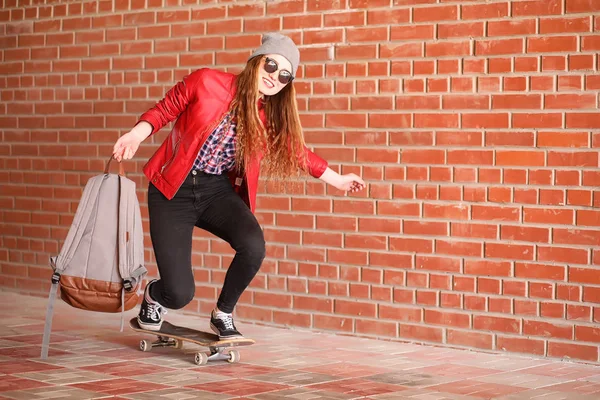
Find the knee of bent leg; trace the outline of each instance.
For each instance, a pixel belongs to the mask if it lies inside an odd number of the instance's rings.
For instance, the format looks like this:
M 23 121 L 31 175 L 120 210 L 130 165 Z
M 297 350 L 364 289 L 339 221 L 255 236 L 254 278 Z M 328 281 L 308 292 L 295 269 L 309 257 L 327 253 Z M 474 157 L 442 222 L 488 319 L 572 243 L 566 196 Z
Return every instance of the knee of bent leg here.
M 184 307 L 192 301 L 194 297 L 195 293 L 195 285 L 192 280 L 191 284 L 189 283 L 183 284 L 174 289 L 173 292 L 167 295 L 163 294 L 163 298 L 166 304 L 161 304 L 165 307 L 171 309 L 180 309 Z
M 249 262 L 258 264 L 257 266 L 258 268 L 266 255 L 266 245 L 262 229 L 258 229 L 245 236 L 244 241 L 239 251 L 246 257 L 247 257 Z

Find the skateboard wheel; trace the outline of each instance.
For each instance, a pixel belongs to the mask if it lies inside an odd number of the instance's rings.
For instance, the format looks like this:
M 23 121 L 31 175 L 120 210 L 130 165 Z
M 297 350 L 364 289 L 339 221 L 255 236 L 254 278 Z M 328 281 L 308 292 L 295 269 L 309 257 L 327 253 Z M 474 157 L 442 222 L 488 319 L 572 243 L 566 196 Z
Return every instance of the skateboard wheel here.
M 152 348 L 152 346 L 150 342 L 146 340 L 141 340 L 140 343 L 140 349 L 145 352 L 147 352 L 151 350 Z
M 240 361 L 240 355 L 238 351 L 236 350 L 232 350 L 228 352 L 230 357 L 227 361 L 230 363 L 236 363 Z
M 208 356 L 204 353 L 200 352 L 195 354 L 195 364 L 200 365 L 202 365 L 207 364 L 208 360 Z
M 182 349 L 184 345 L 184 342 L 181 340 L 177 339 L 176 341 L 175 339 L 175 348 L 178 349 Z

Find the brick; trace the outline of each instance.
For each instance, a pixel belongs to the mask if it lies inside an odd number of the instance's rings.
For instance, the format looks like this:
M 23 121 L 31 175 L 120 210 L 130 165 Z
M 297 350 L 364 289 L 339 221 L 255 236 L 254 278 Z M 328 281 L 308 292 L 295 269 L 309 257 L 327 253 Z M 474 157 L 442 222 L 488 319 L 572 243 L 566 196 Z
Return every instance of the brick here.
M 380 304 L 378 308 L 379 308 L 379 318 L 405 322 L 422 322 L 422 311 L 420 308 L 416 308 L 399 306 L 391 306 L 383 304 Z
M 403 233 L 411 235 L 426 235 L 443 236 L 447 236 L 448 232 L 448 224 L 444 222 L 432 222 L 434 221 L 426 222 L 405 220 L 403 223 Z
M 390 251 L 402 252 L 433 253 L 433 241 L 429 239 L 424 239 L 401 237 L 390 237 Z
M 435 25 L 415 25 L 413 26 L 391 26 L 390 31 L 390 38 L 392 41 L 409 40 L 420 40 L 435 39 L 434 32 Z
M 469 129 L 477 129 L 502 128 L 509 128 L 509 115 L 505 113 L 463 113 L 461 116 L 461 124 L 462 128 Z
M 341 26 L 360 26 L 364 25 L 365 17 L 365 11 L 352 11 L 350 12 L 343 12 L 331 14 L 328 13 L 323 15 L 324 22 L 325 27 Z M 296 28 L 301 28 L 299 26 Z M 305 26 L 301 26 L 303 28 Z
M 498 232 L 498 227 L 495 225 L 485 224 L 467 223 L 451 222 L 451 236 L 463 237 L 472 238 L 480 238 L 493 239 L 497 238 Z
M 469 314 L 432 310 L 426 309 L 424 312 L 424 322 L 429 324 L 449 326 L 463 328 L 469 328 L 471 319 Z
M 354 320 L 351 318 L 344 317 L 340 317 L 329 315 L 326 316 L 322 315 L 313 315 L 313 321 L 314 327 L 318 329 L 332 330 L 346 332 L 352 332 Z
M 458 10 L 457 6 L 451 5 L 446 6 L 422 7 L 413 9 L 413 22 L 441 21 L 448 20 L 454 20 L 458 19 Z
M 553 357 L 567 357 L 575 359 L 591 361 L 597 362 L 598 358 L 598 346 L 594 346 L 561 342 L 548 341 L 548 356 Z
M 497 335 L 496 344 L 496 349 L 518 353 L 526 353 L 541 356 L 545 356 L 545 345 L 544 340 L 519 337 L 513 337 L 501 335 Z
M 473 315 L 473 328 L 477 330 L 487 330 L 495 332 L 516 333 L 520 333 L 520 323 L 519 319 L 504 317 L 487 316 Z
M 488 21 L 487 36 L 491 37 L 498 36 L 510 36 L 531 35 L 536 33 L 536 19 L 523 19 L 519 20 L 515 19 L 499 21 Z
M 526 263 L 516 262 L 515 265 L 515 277 L 522 278 L 554 280 L 560 281 L 565 280 L 566 274 L 566 269 L 564 266 L 560 266 L 545 264 Z
M 567 209 L 550 209 L 546 208 L 542 209 L 534 208 L 523 208 L 523 220 L 525 223 L 548 224 L 565 224 L 569 225 L 573 223 L 574 215 L 574 211 Z
M 515 222 L 520 220 L 520 209 L 516 207 L 500 207 L 494 206 L 472 205 L 472 214 L 471 218 L 474 220 L 495 221 L 515 221 Z
M 562 128 L 562 115 L 559 113 L 550 113 L 540 114 L 530 113 L 526 114 L 518 113 L 513 113 L 512 126 L 514 128 L 533 128 L 537 129 L 544 128 Z
M 485 4 L 461 5 L 461 17 L 463 20 L 476 19 L 492 19 L 506 17 L 510 14 L 509 13 L 510 3 L 506 2 L 501 3 Z
M 442 328 L 437 328 L 420 325 L 413 325 L 402 323 L 400 323 L 399 330 L 399 337 L 403 338 L 410 339 L 422 340 L 428 342 L 434 342 L 441 343 L 443 339 L 443 335 L 444 333 Z
M 402 268 L 412 268 L 413 262 L 413 256 L 405 254 L 382 253 L 374 252 L 370 252 L 368 265 L 373 266 L 383 267 Z
M 473 94 L 463 95 L 458 95 L 453 94 L 449 95 L 442 95 L 442 109 L 466 109 L 468 110 L 479 109 L 483 110 L 490 109 L 490 95 L 477 95 Z
M 466 41 L 460 42 L 451 42 L 446 41 L 438 43 L 426 43 L 425 48 L 425 57 L 437 57 L 454 56 L 458 57 L 471 55 L 471 49 L 470 42 Z
M 540 34 L 558 33 L 575 32 L 589 32 L 591 26 L 589 17 L 574 17 L 572 18 L 540 18 Z
M 553 52 L 558 52 L 577 51 L 577 36 L 553 36 L 551 37 L 532 37 L 527 39 L 527 53 Z
M 566 0 L 566 13 L 584 13 L 589 12 L 600 11 L 600 5 L 595 2 L 591 2 L 587 0 Z
M 503 259 L 508 258 L 516 260 L 533 260 L 535 255 L 534 251 L 534 247 L 529 245 L 522 245 L 499 243 L 486 243 L 484 249 L 484 253 L 485 257 L 494 258 L 501 258 Z
M 415 263 L 417 269 L 433 271 L 458 272 L 460 271 L 460 260 L 458 259 L 443 257 L 437 257 L 423 256 L 417 255 Z
M 588 147 L 589 139 L 589 134 L 586 132 L 543 131 L 542 131 L 538 133 L 538 146 L 543 147 Z
M 546 162 L 545 163 L 546 153 L 539 151 L 521 151 L 501 150 L 496 151 L 496 165 L 503 166 L 545 166 Z
M 335 313 L 358 316 L 363 317 L 372 318 L 376 317 L 376 304 L 372 303 L 367 303 L 354 301 L 350 301 L 335 299 L 334 302 L 334 309 Z
M 575 229 L 557 228 L 553 228 L 553 242 L 559 244 L 565 244 L 586 245 L 593 246 L 600 243 L 600 231 L 595 230 L 583 229 Z
M 513 274 L 511 273 L 512 268 L 510 262 L 501 261 L 481 260 L 474 260 L 466 259 L 464 262 L 464 273 L 471 275 L 485 275 L 500 276 L 509 277 Z
M 492 40 L 475 40 L 475 55 L 480 56 L 486 55 L 488 56 L 495 55 L 510 54 L 510 55 L 523 53 L 524 49 L 524 43 L 523 39 L 496 39 Z
M 568 273 L 568 281 L 578 283 L 597 284 L 595 285 L 600 284 L 600 278 L 594 269 L 589 268 L 575 267 L 570 267 Z
M 585 226 L 600 226 L 600 211 L 592 210 L 576 210 L 576 225 Z
M 586 128 L 595 129 L 597 126 L 597 122 L 600 117 L 600 113 L 567 113 L 566 118 L 566 128 Z

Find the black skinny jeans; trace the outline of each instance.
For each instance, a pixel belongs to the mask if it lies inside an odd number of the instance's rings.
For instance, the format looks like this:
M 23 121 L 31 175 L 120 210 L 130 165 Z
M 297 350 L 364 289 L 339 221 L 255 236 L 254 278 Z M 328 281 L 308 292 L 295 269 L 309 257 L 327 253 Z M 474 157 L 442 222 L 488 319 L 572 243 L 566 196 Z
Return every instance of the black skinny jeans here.
M 151 183 L 149 185 L 148 198 L 150 233 L 160 275 L 160 279 L 150 286 L 150 296 L 166 308 L 179 309 L 191 302 L 195 293 L 195 285 L 191 262 L 192 238 L 194 227 L 202 228 L 227 241 L 236 252 L 227 272 L 217 305 L 220 310 L 231 314 L 237 302 L 258 271 L 265 256 L 265 242 L 262 230 L 254 215 L 233 188 L 226 174 L 214 175 L 192 170 L 173 199 L 169 200 Z

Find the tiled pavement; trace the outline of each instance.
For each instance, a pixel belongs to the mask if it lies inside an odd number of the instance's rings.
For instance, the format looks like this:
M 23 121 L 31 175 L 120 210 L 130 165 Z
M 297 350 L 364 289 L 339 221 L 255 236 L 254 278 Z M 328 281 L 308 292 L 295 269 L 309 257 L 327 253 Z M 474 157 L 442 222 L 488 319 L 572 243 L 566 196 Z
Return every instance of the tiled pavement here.
M 152 338 L 132 331 L 127 327 L 120 333 L 120 315 L 86 312 L 72 308 L 60 301 L 56 304 L 49 358 L 41 361 L 40 355 L 46 299 L 24 296 L 5 291 L 0 293 L 2 308 L 0 320 L 0 399 L 184 399 L 329 400 L 363 399 L 474 400 L 487 399 L 510 400 L 533 399 L 545 400 L 574 399 L 579 400 L 600 399 L 600 367 L 596 366 L 506 354 L 491 354 L 271 328 L 238 323 L 240 330 L 258 342 L 253 346 L 239 348 L 242 359 L 237 365 L 221 361 L 198 367 L 193 361 L 193 346 L 183 350 L 161 348 L 142 353 L 138 347 L 140 338 Z M 198 328 L 207 328 L 207 320 L 194 316 L 185 316 L 171 311 L 166 317 L 172 322 Z M 133 309 L 125 316 L 130 317 L 136 313 Z

